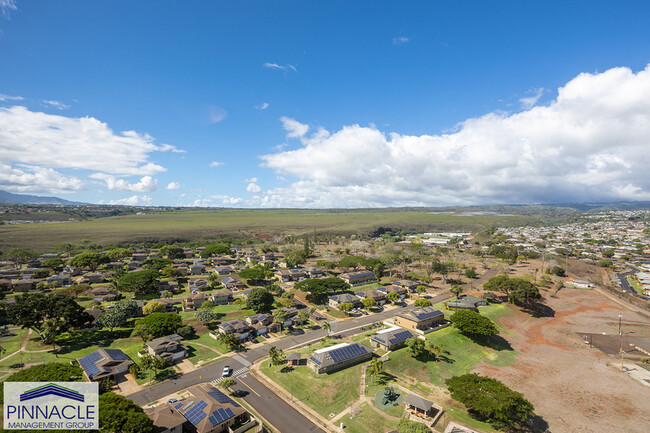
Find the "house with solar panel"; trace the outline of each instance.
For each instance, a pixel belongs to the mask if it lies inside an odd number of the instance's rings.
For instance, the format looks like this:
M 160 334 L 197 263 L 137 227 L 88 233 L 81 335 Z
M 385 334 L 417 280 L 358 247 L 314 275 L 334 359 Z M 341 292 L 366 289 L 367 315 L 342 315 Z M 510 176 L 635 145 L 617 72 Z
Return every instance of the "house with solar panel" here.
M 308 367 L 318 374 L 329 373 L 363 362 L 370 360 L 373 355 L 373 351 L 368 347 L 359 343 L 350 344 L 346 343 L 341 344 L 317 350 L 308 358 L 307 363 Z
M 465 309 L 469 310 L 478 311 L 478 307 L 487 305 L 487 300 L 483 299 L 470 295 L 465 294 L 461 294 L 456 300 L 446 302 L 447 309 L 454 309 L 458 310 Z
M 228 396 L 211 384 L 197 384 L 184 391 L 190 395 L 169 405 L 186 419 L 187 431 L 201 433 L 244 432 L 259 424 L 256 418 L 251 415 L 242 407 Z
M 370 338 L 370 342 L 372 346 L 388 351 L 392 351 L 405 346 L 407 340 L 418 335 L 409 330 L 399 327 L 393 327 L 385 330 L 378 331 L 375 335 Z
M 353 272 L 341 274 L 339 277 L 352 286 L 373 283 L 378 281 L 374 273 L 370 271 L 361 271 L 359 272 Z
M 329 296 L 328 299 L 328 305 L 334 308 L 339 308 L 341 304 L 346 303 L 351 303 L 355 307 L 361 307 L 362 303 L 361 299 L 355 295 L 347 293 L 342 293 L 344 294 Z
M 226 321 L 222 322 L 219 326 L 219 333 L 232 333 L 239 342 L 244 341 L 249 338 L 251 334 L 251 330 L 248 322 L 242 319 L 232 319 L 234 320 Z
M 143 408 L 144 412 L 152 421 L 159 433 L 183 433 L 183 428 L 187 421 L 184 417 L 169 404 L 162 404 L 157 406 L 149 408 Z
M 431 332 L 431 331 L 447 325 L 447 323 L 442 312 L 432 307 L 421 307 L 407 312 L 403 312 L 397 315 L 393 320 L 394 324 L 399 326 L 421 334 Z
M 89 380 L 96 381 L 108 378 L 114 379 L 120 375 L 127 373 L 130 367 L 134 363 L 129 356 L 119 349 L 99 349 L 77 360 Z

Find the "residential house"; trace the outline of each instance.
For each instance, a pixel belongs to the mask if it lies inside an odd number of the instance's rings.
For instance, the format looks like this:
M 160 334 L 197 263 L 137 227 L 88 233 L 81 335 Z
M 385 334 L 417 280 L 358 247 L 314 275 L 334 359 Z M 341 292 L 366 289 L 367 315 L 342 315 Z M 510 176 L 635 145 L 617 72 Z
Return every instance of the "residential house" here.
M 99 349 L 77 360 L 77 361 L 90 381 L 101 380 L 108 377 L 113 378 L 128 372 L 130 366 L 134 364 L 128 355 L 118 349 Z
M 183 394 L 189 394 L 177 402 L 170 404 L 173 409 L 181 414 L 187 421 L 188 431 L 194 433 L 218 433 L 250 431 L 250 428 L 260 423 L 242 407 L 212 384 L 204 383 L 188 387 Z M 242 426 L 235 430 L 235 426 Z
M 193 292 L 200 291 L 204 291 L 209 289 L 208 281 L 207 279 L 199 278 L 192 278 L 188 280 L 188 286 L 190 291 Z
M 64 273 L 61 273 L 50 276 L 45 280 L 49 283 L 57 283 L 60 287 L 72 285 L 72 280 L 70 276 L 70 275 Z
M 325 275 L 324 271 L 317 267 L 308 267 L 310 268 L 305 268 L 304 270 L 307 274 L 309 278 L 321 278 L 325 276 Z
M 99 272 L 90 272 L 85 274 L 84 274 L 81 280 L 82 285 L 83 284 L 93 284 L 102 283 L 106 281 L 105 275 Z
M 408 290 L 409 293 L 417 293 L 417 289 L 418 283 L 413 281 L 407 280 L 398 280 L 400 281 L 395 281 L 393 284 L 404 288 Z
M 176 305 L 178 305 L 182 303 L 181 299 L 175 298 L 161 298 L 154 301 L 163 304 L 164 308 L 165 308 L 165 312 L 169 312 L 176 313 L 177 311 Z
M 289 366 L 293 366 L 306 365 L 308 359 L 302 358 L 302 354 L 299 352 L 291 352 L 293 353 L 288 353 L 286 356 L 287 363 Z
M 147 343 L 147 349 L 149 354 L 160 357 L 166 360 L 171 364 L 181 360 L 187 356 L 187 348 L 181 344 L 182 339 L 183 338 L 176 334 L 170 335 L 154 339 Z
M 343 293 L 344 294 L 329 296 L 328 305 L 334 308 L 339 308 L 341 304 L 346 303 L 350 303 L 354 305 L 352 306 L 358 307 L 362 306 L 362 301 L 356 296 L 351 294 Z
M 218 275 L 228 275 L 234 273 L 234 270 L 229 266 L 218 266 L 214 268 L 214 272 Z
M 193 311 L 201 307 L 204 302 L 210 299 L 210 296 L 204 293 L 196 293 L 188 296 L 182 301 L 183 311 Z
M 197 264 L 190 266 L 190 275 L 202 275 L 206 273 L 206 268 L 204 265 L 200 264 Z
M 420 307 L 408 312 L 404 312 L 395 316 L 393 322 L 397 325 L 410 330 L 417 331 L 425 331 L 437 326 L 445 323 L 444 313 L 432 307 Z
M 11 291 L 12 287 L 12 283 L 10 279 L 9 279 L 4 278 L 0 279 L 0 290 L 5 291 Z
M 233 300 L 233 295 L 231 291 L 227 290 L 218 290 L 209 297 L 215 305 L 226 305 L 230 304 Z
M 375 300 L 376 305 L 384 305 L 387 301 L 387 294 L 383 293 L 376 290 L 365 290 L 367 291 L 356 292 L 357 296 L 362 299 L 370 298 Z
M 398 285 L 392 284 L 394 285 L 383 286 L 378 288 L 377 290 L 383 292 L 387 294 L 392 293 L 396 293 L 402 297 L 403 297 L 407 295 L 409 291 L 407 288 Z
M 398 327 L 394 327 L 386 330 L 378 331 L 375 335 L 370 338 L 370 342 L 373 347 L 377 347 L 387 351 L 392 351 L 405 346 L 407 340 L 416 336 L 416 334 L 406 329 Z
M 211 259 L 213 266 L 226 266 L 234 264 L 237 261 L 231 257 L 225 256 L 218 256 L 220 257 L 215 257 Z
M 250 329 L 255 331 L 255 335 L 265 335 L 271 332 L 278 332 L 282 330 L 282 325 L 278 323 L 274 323 L 272 315 L 266 314 L 258 314 L 247 317 L 246 321 L 248 324 Z
M 116 291 L 110 290 L 108 286 L 102 286 L 91 289 L 91 299 L 101 302 L 109 302 L 118 300 L 120 298 L 120 294 Z
M 274 273 L 275 278 L 276 278 L 281 282 L 288 282 L 292 281 L 292 276 L 289 270 L 276 270 Z
M 221 282 L 225 287 L 225 288 L 229 290 L 236 291 L 244 289 L 246 286 L 244 283 L 232 277 L 228 277 L 226 278 L 221 280 Z
M 352 286 L 373 283 L 378 281 L 374 273 L 369 271 L 362 271 L 358 272 L 354 272 L 341 274 L 340 277 L 342 279 Z
M 24 279 L 29 279 L 33 278 L 35 272 L 39 270 L 38 268 L 26 268 L 21 270 L 21 278 Z
M 36 290 L 37 284 L 43 280 L 37 279 L 21 279 L 23 280 L 14 281 L 12 284 L 12 290 L 15 292 L 27 292 Z
M 157 285 L 158 289 L 158 292 L 161 293 L 164 291 L 168 291 L 173 292 L 177 291 L 179 289 L 179 285 L 177 281 L 172 281 L 166 280 L 168 281 L 158 281 Z
M 219 332 L 224 333 L 233 333 L 237 340 L 241 342 L 247 339 L 251 335 L 250 330 L 249 324 L 245 320 L 239 319 L 232 319 L 234 320 L 226 321 L 222 322 L 219 326 Z
M 370 360 L 373 354 L 372 350 L 363 344 L 357 343 L 351 344 L 343 343 L 337 345 L 315 351 L 309 358 L 307 364 L 312 370 L 318 374 L 328 373 L 345 368 L 358 363 Z
M 167 403 L 164 403 L 157 406 L 142 409 L 152 421 L 159 433 L 182 433 L 184 429 L 184 425 L 188 423 L 186 418 L 173 408 L 171 404 Z
M 479 306 L 483 306 L 487 305 L 487 300 L 483 299 L 470 295 L 465 294 L 461 294 L 456 300 L 451 300 L 446 302 L 447 309 L 458 309 L 456 310 L 467 309 L 477 311 Z

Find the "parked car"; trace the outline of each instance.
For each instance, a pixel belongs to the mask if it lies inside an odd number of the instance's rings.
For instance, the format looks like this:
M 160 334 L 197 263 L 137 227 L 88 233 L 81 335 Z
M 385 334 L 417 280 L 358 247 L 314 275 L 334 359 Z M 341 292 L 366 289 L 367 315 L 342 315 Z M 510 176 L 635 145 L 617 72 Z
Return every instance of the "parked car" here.
M 225 366 L 222 373 L 222 377 L 226 377 L 230 376 L 231 372 L 231 368 L 229 366 Z

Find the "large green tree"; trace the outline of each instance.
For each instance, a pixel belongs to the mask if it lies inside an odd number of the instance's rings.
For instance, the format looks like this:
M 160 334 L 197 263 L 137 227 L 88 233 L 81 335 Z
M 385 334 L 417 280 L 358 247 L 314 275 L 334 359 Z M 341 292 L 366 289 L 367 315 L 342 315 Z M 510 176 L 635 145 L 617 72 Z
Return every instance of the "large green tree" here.
M 295 267 L 305 263 L 307 258 L 304 249 L 295 249 L 288 252 L 285 256 L 285 261 L 288 267 Z
M 486 338 L 499 333 L 499 332 L 495 324 L 488 318 L 473 310 L 460 310 L 451 315 L 450 319 L 454 327 L 455 327 L 463 334 L 474 337 L 482 338 Z
M 328 296 L 345 291 L 350 289 L 350 285 L 341 279 L 339 278 L 325 278 L 323 279 L 308 279 L 298 282 L 294 286 L 294 288 L 301 291 L 309 293 L 307 300 L 316 304 L 323 304 L 327 303 Z
M 182 324 L 182 319 L 177 313 L 153 313 L 137 320 L 133 333 L 134 336 L 139 336 L 145 340 L 161 337 L 175 333 Z
M 144 412 L 142 408 L 123 396 L 110 392 L 102 394 L 99 398 L 99 421 L 101 433 L 157 433 L 158 429 L 154 426 L 153 422 Z
M 75 267 L 83 268 L 87 268 L 94 272 L 103 264 L 109 263 L 110 259 L 108 255 L 96 252 L 85 252 L 76 255 L 68 261 L 68 264 Z
M 480 420 L 490 422 L 498 429 L 510 429 L 514 427 L 522 427 L 528 418 L 535 416 L 533 406 L 522 394 L 512 390 L 498 380 L 480 376 L 476 374 L 465 374 L 447 379 L 446 382 L 452 398 L 464 404 L 468 409 L 470 415 Z
M 410 355 L 415 358 L 419 358 L 426 353 L 426 342 L 416 336 L 408 339 L 406 341 L 407 350 Z
M 401 418 L 398 427 L 398 433 L 430 433 L 432 430 L 425 425 L 421 423 L 413 421 L 408 420 L 404 418 Z
M 274 296 L 265 288 L 258 287 L 250 290 L 249 294 L 248 292 L 247 303 L 248 307 L 257 313 L 267 313 L 271 311 L 274 301 Z
M 120 289 L 121 290 L 134 293 L 138 295 L 156 294 L 158 290 L 157 284 L 160 277 L 160 274 L 155 269 L 148 269 L 146 270 L 138 271 L 127 273 L 120 277 L 117 283 Z
M 183 248 L 177 245 L 165 245 L 160 248 L 160 254 L 167 257 L 169 259 L 185 259 L 186 257 L 185 253 Z
M 199 255 L 204 258 L 209 257 L 215 255 L 232 255 L 234 254 L 229 246 L 224 244 L 213 244 L 206 247 Z
M 61 333 L 74 328 L 81 328 L 92 322 L 93 318 L 78 304 L 68 296 L 61 294 L 47 294 L 38 293 L 15 297 L 15 303 L 7 306 L 6 311 L 8 321 L 18 326 L 31 329 L 38 333 L 43 343 L 50 343 L 52 338 Z

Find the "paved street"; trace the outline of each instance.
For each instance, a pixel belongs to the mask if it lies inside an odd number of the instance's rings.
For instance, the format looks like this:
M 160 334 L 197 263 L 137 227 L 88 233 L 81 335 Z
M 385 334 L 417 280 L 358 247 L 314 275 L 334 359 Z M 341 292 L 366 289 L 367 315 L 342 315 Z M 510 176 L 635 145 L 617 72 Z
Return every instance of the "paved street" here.
M 245 374 L 245 368 L 257 360 L 268 355 L 268 350 L 271 344 L 267 344 L 256 348 L 245 351 L 231 357 L 200 368 L 190 373 L 184 374 L 175 379 L 170 379 L 132 394 L 127 397 L 139 405 L 144 405 L 161 399 L 171 394 L 182 390 L 190 386 L 200 383 L 217 381 L 222 375 L 223 368 L 227 365 L 239 374 L 237 379 L 250 387 L 239 384 L 237 386 L 248 392 L 244 398 L 251 406 L 282 432 L 322 431 L 299 412 L 251 376 Z M 331 322 L 331 335 L 352 335 L 359 332 L 359 328 L 388 319 L 400 312 L 412 310 L 413 306 L 398 309 L 388 310 L 348 320 Z M 312 341 L 321 339 L 328 333 L 322 329 L 307 331 L 303 334 L 282 339 L 272 344 L 278 348 L 284 350 L 307 344 Z M 434 304 L 446 300 L 453 296 L 449 293 L 444 293 L 430 299 Z

